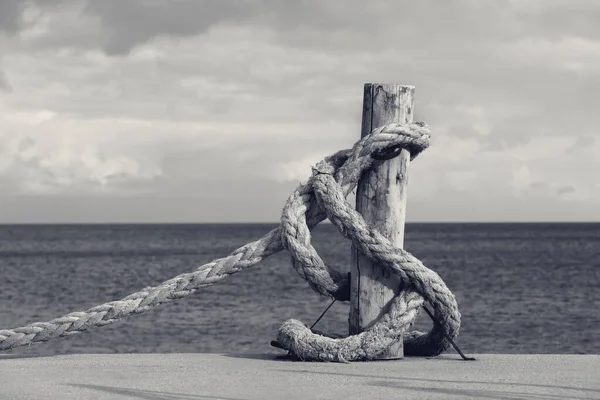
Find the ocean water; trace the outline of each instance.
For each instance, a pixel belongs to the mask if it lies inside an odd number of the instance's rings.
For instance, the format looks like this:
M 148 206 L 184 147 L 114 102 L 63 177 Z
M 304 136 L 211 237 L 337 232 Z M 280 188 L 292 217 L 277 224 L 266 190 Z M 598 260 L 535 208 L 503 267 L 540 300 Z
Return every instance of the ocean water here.
M 462 326 L 457 342 L 465 353 L 600 353 L 600 224 L 549 224 L 407 224 L 405 248 L 438 273 L 456 295 L 462 316 Z M 50 319 L 124 297 L 147 286 L 155 285 L 227 254 L 243 244 L 261 237 L 277 226 L 266 224 L 203 224 L 199 225 L 0 225 L 0 329 L 14 328 Z M 104 327 L 96 327 L 84 333 L 3 352 L 18 355 L 42 355 L 76 353 L 196 352 L 283 353 L 269 345 L 281 323 L 292 317 L 311 324 L 329 304 L 329 300 L 314 293 L 292 268 L 287 253 L 281 252 L 252 268 L 229 277 L 184 299 Z M 319 225 L 313 233 L 313 243 L 326 263 L 345 271 L 349 270 L 350 245 L 332 225 Z M 347 333 L 348 304 L 336 303 L 317 326 L 322 332 Z M 426 314 L 421 312 L 415 328 L 424 331 L 432 326 Z

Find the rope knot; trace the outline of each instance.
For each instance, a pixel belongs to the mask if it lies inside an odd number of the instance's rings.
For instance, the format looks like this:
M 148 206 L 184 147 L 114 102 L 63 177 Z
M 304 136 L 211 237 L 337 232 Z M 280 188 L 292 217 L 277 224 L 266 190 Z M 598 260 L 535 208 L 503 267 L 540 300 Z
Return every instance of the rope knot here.
M 373 166 L 376 160 L 385 160 L 398 156 L 403 149 L 408 149 L 413 159 L 430 145 L 430 128 L 423 121 L 409 124 L 390 124 L 377 128 L 357 142 L 350 151 L 340 152 L 320 162 L 312 169 L 313 177 L 306 185 L 300 187 L 289 199 L 282 213 L 281 225 L 282 245 L 290 253 L 293 267 L 309 284 L 317 292 L 339 300 L 349 297 L 350 279 L 344 278 L 342 273 L 325 264 L 310 242 L 311 220 L 321 220 L 326 217 L 337 227 L 344 237 L 350 239 L 358 250 L 375 262 L 400 277 L 403 285 L 403 291 L 393 299 L 390 309 L 370 328 L 359 334 L 341 338 L 332 338 L 315 333 L 303 325 L 287 322 L 279 331 L 278 342 L 287 350 L 298 358 L 304 360 L 345 362 L 349 361 L 375 359 L 384 352 L 399 338 L 404 338 L 404 351 L 406 355 L 436 356 L 448 347 L 450 341 L 459 333 L 460 317 L 454 296 L 435 272 L 427 268 L 414 256 L 402 249 L 396 247 L 386 238 L 367 224 L 362 216 L 344 198 L 353 191 L 362 175 Z M 436 320 L 441 322 L 435 324 L 429 333 L 407 332 L 425 300 L 433 305 Z

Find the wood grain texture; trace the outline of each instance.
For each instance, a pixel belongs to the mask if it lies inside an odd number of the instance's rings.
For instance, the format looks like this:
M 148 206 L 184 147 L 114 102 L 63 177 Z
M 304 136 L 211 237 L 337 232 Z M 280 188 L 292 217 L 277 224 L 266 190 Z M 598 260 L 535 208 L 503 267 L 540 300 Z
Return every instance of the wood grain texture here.
M 406 150 L 402 150 L 401 154 L 396 158 L 382 162 L 374 169 L 366 173 L 358 183 L 356 197 L 356 208 L 363 216 L 366 222 L 384 235 L 398 247 L 403 248 L 408 179 L 407 170 L 411 154 Z M 352 251 L 351 282 L 351 301 L 349 323 L 350 334 L 355 334 L 369 328 L 388 308 L 392 299 L 400 290 L 400 283 L 397 277 L 372 262 L 353 247 Z M 368 135 L 374 128 L 391 123 L 411 123 L 413 118 L 414 87 L 388 84 L 365 84 L 364 93 L 361 137 Z M 389 348 L 386 354 L 382 355 L 381 359 L 392 359 L 403 358 L 403 345 L 401 340 Z

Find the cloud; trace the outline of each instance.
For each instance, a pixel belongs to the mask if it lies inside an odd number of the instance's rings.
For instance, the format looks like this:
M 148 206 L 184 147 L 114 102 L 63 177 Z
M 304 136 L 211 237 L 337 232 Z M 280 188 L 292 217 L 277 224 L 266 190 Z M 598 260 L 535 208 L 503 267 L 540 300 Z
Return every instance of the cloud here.
M 166 190 L 171 194 L 194 195 L 197 189 L 189 183 L 207 181 L 213 182 L 262 180 L 273 182 L 297 181 L 286 172 L 290 160 L 302 159 L 306 153 L 312 151 L 320 132 L 326 133 L 318 143 L 325 155 L 352 144 L 352 138 L 345 139 L 345 126 L 337 124 L 313 124 L 309 122 L 297 125 L 212 122 L 152 120 L 117 118 L 92 118 L 54 112 L 49 110 L 23 111 L 0 107 L 0 172 L 0 179 L 5 185 L 4 193 L 37 194 L 111 193 L 119 196 L 134 193 L 160 194 Z
M 419 2 L 374 0 L 367 5 L 359 0 L 340 2 L 305 1 L 301 2 L 283 2 L 275 0 L 241 0 L 233 2 L 223 2 L 207 0 L 178 0 L 167 4 L 159 0 L 134 0 L 123 2 L 116 0 L 95 1 L 87 0 L 38 0 L 32 1 L 8 0 L 2 2 L 0 28 L 13 33 L 40 22 L 40 18 L 23 18 L 24 14 L 42 14 L 46 20 L 67 15 L 67 10 L 77 10 L 79 18 L 69 20 L 69 26 L 81 26 L 78 21 L 97 22 L 87 26 L 100 34 L 95 45 L 112 55 L 124 55 L 137 46 L 147 43 L 158 37 L 186 38 L 202 34 L 219 25 L 265 27 L 279 33 L 280 39 L 295 45 L 308 45 L 334 51 L 356 49 L 380 51 L 386 48 L 395 49 L 439 48 L 457 40 L 481 44 L 491 39 L 497 42 L 522 38 L 526 36 L 556 40 L 566 35 L 591 39 L 599 38 L 596 22 L 600 13 L 597 6 L 585 0 L 571 1 L 498 1 L 484 3 L 472 0 L 461 0 L 441 4 L 432 0 L 424 0 Z M 62 35 L 67 44 L 72 44 L 72 38 Z M 54 24 L 53 29 L 64 31 L 59 24 Z M 390 40 L 391 33 L 397 35 L 394 40 Z
M 571 193 L 575 192 L 575 188 L 571 186 L 563 186 L 557 189 L 557 194 L 562 195 Z
M 88 1 L 86 7 L 86 12 L 99 17 L 108 34 L 108 39 L 104 45 L 105 52 L 110 55 L 126 54 L 137 45 L 147 42 L 151 38 L 162 35 L 167 35 L 175 37 L 190 36 L 204 33 L 211 27 L 224 21 L 235 23 L 241 19 L 245 19 L 254 9 L 251 1 L 242 1 L 230 2 L 203 0 L 182 0 L 167 3 L 159 0 L 137 0 L 125 2 L 117 0 L 107 0 L 102 2 Z
M 157 0 L 134 0 L 123 2 L 115 0 L 96 1 L 73 0 L 35 1 L 25 2 L 12 0 L 3 3 L 5 26 L 13 32 L 30 28 L 35 24 L 52 25 L 47 33 L 64 41 L 53 41 L 54 45 L 72 45 L 82 38 L 85 26 L 96 33 L 96 43 L 86 42 L 91 46 L 102 49 L 109 55 L 124 55 L 136 47 L 161 37 L 186 38 L 207 33 L 211 28 L 222 26 L 233 27 L 246 26 L 261 27 L 277 32 L 280 40 L 295 46 L 309 46 L 339 53 L 355 50 L 378 52 L 385 50 L 412 50 L 420 48 L 440 48 L 457 41 L 482 44 L 486 39 L 502 40 L 519 38 L 528 33 L 537 36 L 547 36 L 551 23 L 553 31 L 573 32 L 575 26 L 584 34 L 595 27 L 593 14 L 577 15 L 563 3 L 549 7 L 529 7 L 518 2 L 504 1 L 486 3 L 470 0 L 462 0 L 444 4 L 431 0 L 418 2 L 373 0 L 367 6 L 363 1 L 327 2 L 312 1 L 294 2 L 283 2 L 275 0 L 243 0 L 232 2 L 222 2 L 207 0 L 180 0 L 167 3 Z M 64 25 L 57 21 L 68 21 L 69 28 L 76 28 L 77 35 L 65 35 Z M 78 19 L 70 18 L 69 10 L 78 12 Z M 564 11 L 569 18 L 556 18 Z M 390 40 L 391 34 L 403 39 Z M 581 26 L 588 26 L 587 30 L 581 30 Z M 22 18 L 26 13 L 31 18 Z
M 500 56 L 506 57 L 515 63 L 519 63 L 525 66 L 538 66 L 543 64 L 567 71 L 581 71 L 596 70 L 600 65 L 600 40 L 568 35 L 556 40 L 546 38 L 528 37 L 520 39 L 518 41 L 505 44 L 500 47 L 498 51 Z M 528 57 L 522 57 L 525 53 Z
M 0 30 L 9 33 L 13 33 L 19 30 L 20 26 L 20 20 L 21 8 L 19 0 L 6 0 L 0 3 Z
M 592 39 L 600 39 L 600 32 L 596 22 L 600 16 L 600 10 L 596 3 L 585 0 L 529 0 L 525 1 L 517 0 L 510 1 L 512 7 L 535 24 L 535 29 L 542 36 L 552 39 L 560 39 L 565 36 L 575 36 Z
M 9 92 L 13 91 L 12 90 L 12 88 L 4 71 L 0 70 L 0 91 Z
M 135 157 L 129 149 L 120 147 L 118 143 L 106 141 L 106 137 L 87 135 L 82 141 L 74 130 L 64 128 L 68 125 L 58 121 L 54 121 L 55 115 L 47 111 L 32 115 L 15 115 L 11 117 L 13 121 L 25 118 L 30 129 L 25 129 L 25 124 L 17 124 L 18 130 L 13 130 L 10 123 L 2 125 L 6 129 L 0 136 L 0 181 L 18 194 L 49 194 L 97 192 L 112 192 L 127 191 L 128 187 L 122 185 L 132 181 L 152 179 L 160 175 L 161 171 L 157 166 L 145 165 L 143 159 Z M 55 129 L 59 127 L 64 129 L 43 135 L 37 134 L 36 130 Z
M 363 82 L 403 83 L 416 85 L 415 120 L 425 120 L 432 128 L 433 145 L 410 166 L 410 219 L 498 219 L 552 217 L 577 203 L 579 212 L 598 218 L 592 201 L 600 194 L 596 184 L 599 114 L 595 109 L 599 99 L 600 30 L 594 19 L 600 9 L 589 2 L 518 1 L 395 2 L 391 1 L 295 2 L 260 0 L 228 2 L 180 0 L 175 2 L 54 0 L 21 2 L 9 1 L 0 3 L 0 44 L 3 48 L 0 107 L 0 178 L 3 198 L 15 215 L 28 215 L 18 205 L 37 204 L 33 197 L 86 198 L 92 212 L 105 204 L 146 196 L 146 206 L 130 214 L 153 216 L 168 204 L 165 193 L 174 197 L 183 209 L 168 211 L 181 218 L 193 216 L 198 202 L 215 205 L 215 218 L 229 216 L 223 205 L 252 198 L 254 214 L 263 219 L 278 219 L 279 205 L 299 181 L 306 180 L 312 164 L 336 150 L 350 147 L 359 137 Z M 106 218 L 125 218 L 131 210 L 126 206 L 119 211 L 102 213 Z M 68 209 L 53 202 L 58 214 L 68 216 Z M 449 212 L 439 211 L 441 201 Z

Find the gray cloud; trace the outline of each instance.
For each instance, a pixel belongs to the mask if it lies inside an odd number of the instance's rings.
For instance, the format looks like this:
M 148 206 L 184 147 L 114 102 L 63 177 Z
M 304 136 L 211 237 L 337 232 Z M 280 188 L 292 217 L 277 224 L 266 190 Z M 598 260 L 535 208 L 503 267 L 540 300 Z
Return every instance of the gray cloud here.
M 90 204 L 78 206 L 90 217 L 106 220 L 157 218 L 185 220 L 276 220 L 287 195 L 309 172 L 309 166 L 324 155 L 349 146 L 358 138 L 363 82 L 407 83 L 417 86 L 415 119 L 427 121 L 433 128 L 433 146 L 411 166 L 410 219 L 417 220 L 553 218 L 558 210 L 578 208 L 579 216 L 594 215 L 593 199 L 600 195 L 594 187 L 600 118 L 595 109 L 600 91 L 600 44 L 593 19 L 599 8 L 583 2 L 574 3 L 535 0 L 483 2 L 474 0 L 402 2 L 395 1 L 289 2 L 271 0 L 235 1 L 39 1 L 33 3 L 42 18 L 24 17 L 25 2 L 0 3 L 0 29 L 9 34 L 0 37 L 7 44 L 1 67 L 10 79 L 0 80 L 11 92 L 0 104 L 0 177 L 5 215 L 0 220 L 19 218 L 47 219 L 42 211 L 27 214 L 43 198 L 56 219 L 68 219 L 76 198 Z M 29 146 L 19 147 L 18 139 L 33 138 Z M 199 204 L 211 209 L 213 214 L 197 210 Z M 41 186 L 53 193 L 30 191 Z M 235 202 L 238 214 L 228 214 Z M 239 203 L 249 207 L 244 215 Z
M 52 12 L 55 7 L 62 4 L 75 4 L 82 1 L 80 0 L 2 0 L 0 3 L 0 32 L 5 32 L 11 34 L 19 33 L 24 27 L 23 14 L 30 6 L 34 5 L 41 8 L 43 11 Z
M 182 74 L 202 76 L 222 88 L 221 82 L 235 83 L 245 94 L 251 93 L 263 97 L 276 93 L 279 101 L 286 86 L 296 99 L 311 95 L 315 89 L 332 92 L 337 86 L 348 99 L 355 97 L 352 85 L 376 77 L 397 80 L 401 68 L 403 80 L 419 87 L 418 97 L 435 100 L 418 107 L 419 112 L 436 122 L 437 114 L 446 119 L 447 113 L 428 113 L 431 104 L 448 108 L 460 99 L 467 99 L 474 104 L 510 117 L 513 127 L 496 126 L 495 130 L 504 132 L 541 131 L 538 126 L 515 126 L 520 118 L 542 122 L 547 115 L 564 115 L 583 129 L 596 125 L 590 118 L 599 115 L 591 111 L 597 101 L 598 80 L 584 79 L 555 65 L 557 60 L 579 62 L 577 55 L 541 55 L 534 67 L 526 63 L 536 61 L 527 52 L 536 50 L 535 41 L 501 53 L 498 46 L 525 38 L 550 37 L 547 31 L 566 32 L 576 20 L 589 21 L 591 13 L 581 13 L 585 3 L 579 3 L 571 9 L 560 2 L 552 2 L 549 7 L 541 7 L 535 0 L 529 8 L 507 1 L 485 3 L 463 0 L 442 5 L 432 1 L 422 1 L 417 4 L 385 1 L 343 3 L 314 1 L 300 2 L 283 2 L 271 0 L 223 2 L 182 0 L 166 4 L 159 1 L 124 1 L 84 2 L 86 13 L 100 19 L 103 34 L 93 35 L 67 33 L 53 40 L 84 41 L 89 46 L 103 46 L 108 54 L 121 55 L 157 36 L 184 37 L 206 32 L 209 28 L 224 24 L 228 26 L 265 26 L 278 31 L 275 38 L 298 52 L 298 58 L 266 49 L 256 58 L 249 49 L 236 60 L 201 55 L 191 60 L 162 59 L 155 64 L 153 73 L 160 73 L 161 80 L 150 79 L 149 71 L 123 70 L 133 89 L 137 89 L 135 81 L 143 82 L 135 102 L 128 102 L 127 108 L 112 100 L 92 107 L 72 93 L 57 104 L 69 112 L 78 107 L 87 107 L 89 112 L 101 112 L 137 114 L 136 106 L 154 116 L 168 112 L 173 118 L 203 117 L 203 113 L 229 117 L 229 111 L 249 106 L 237 90 L 211 101 L 210 108 L 184 107 L 198 100 L 196 93 L 172 92 Z M 90 63 L 81 67 L 73 82 L 82 85 L 92 78 L 100 85 L 110 85 L 114 73 L 106 68 L 94 68 Z M 348 118 L 347 104 L 329 102 L 324 98 L 315 111 L 323 115 Z M 296 66 L 294 73 L 279 71 L 269 74 L 260 74 L 266 63 Z M 318 62 L 306 64 L 306 55 L 331 54 Z M 150 109 L 159 105 L 151 98 L 159 94 L 167 98 L 162 110 Z M 570 10 L 563 22 L 555 21 L 555 15 L 566 9 Z M 494 148 L 496 138 L 480 138 Z M 540 104 L 541 97 L 555 99 Z M 557 129 L 546 129 L 551 136 Z M 186 52 L 195 50 L 191 47 L 180 50 Z M 229 46 L 230 42 L 222 42 L 221 47 Z M 526 73 L 528 79 L 517 79 Z M 508 105 L 514 110 L 503 110 Z
M 12 90 L 12 88 L 8 80 L 6 73 L 0 69 L 0 91 L 11 92 Z
M 21 25 L 21 18 L 22 6 L 23 2 L 18 0 L 7 0 L 0 2 L 0 32 L 4 31 L 11 34 L 16 32 L 20 29 Z
M 298 46 L 304 45 L 336 52 L 359 50 L 380 51 L 386 49 L 399 51 L 404 49 L 453 47 L 453 51 L 475 44 L 487 43 L 491 39 L 498 42 L 514 40 L 525 36 L 558 39 L 566 35 L 577 35 L 597 39 L 599 32 L 597 21 L 600 13 L 596 7 L 585 1 L 574 2 L 564 1 L 543 7 L 541 3 L 530 7 L 523 7 L 511 1 L 483 2 L 468 0 L 440 3 L 434 0 L 424 0 L 419 2 L 374 0 L 367 3 L 359 0 L 340 2 L 324 2 L 316 0 L 297 2 L 284 2 L 277 0 L 245 0 L 222 2 L 206 0 L 181 0 L 167 4 L 158 0 L 125 2 L 110 0 L 100 2 L 87 0 L 87 11 L 100 17 L 110 39 L 104 46 L 108 54 L 124 54 L 134 47 L 160 35 L 183 37 L 203 33 L 213 26 L 221 24 L 235 25 L 246 24 L 274 28 L 282 41 Z
M 593 135 L 577 135 L 572 145 L 566 149 L 566 153 L 572 155 L 576 156 L 581 149 L 585 149 L 593 146 L 595 141 Z
M 600 10 L 595 2 L 584 0 L 575 0 L 571 1 L 563 0 L 553 0 L 545 1 L 534 1 L 524 15 L 533 15 L 537 23 L 539 31 L 545 36 L 555 39 L 559 39 L 564 36 L 578 36 L 588 38 L 596 39 L 600 38 L 600 32 L 597 22 L 600 18 Z
M 576 191 L 574 187 L 570 186 L 562 186 L 556 190 L 556 192 L 558 195 L 562 195 L 566 194 L 573 193 Z
M 454 43 L 453 50 L 458 50 L 457 43 L 470 45 L 491 40 L 500 41 L 513 40 L 525 36 L 559 38 L 566 35 L 598 38 L 597 22 L 600 11 L 588 1 L 557 1 L 520 3 L 506 0 L 487 2 L 460 0 L 441 4 L 434 0 L 423 0 L 419 2 L 374 0 L 368 3 L 358 0 L 339 2 L 325 2 L 314 0 L 295 2 L 285 2 L 277 0 L 237 0 L 233 1 L 183 0 L 168 2 L 157 0 L 104 1 L 81 0 L 37 0 L 28 2 L 21 0 L 4 0 L 0 6 L 0 29 L 13 33 L 23 28 L 21 16 L 27 4 L 34 4 L 47 12 L 62 4 L 80 5 L 88 16 L 99 18 L 105 34 L 102 40 L 88 44 L 102 47 L 109 55 L 125 55 L 133 48 L 158 36 L 186 37 L 207 32 L 210 28 L 219 25 L 251 25 L 276 29 L 279 39 L 293 45 L 325 48 L 329 51 L 367 50 L 371 51 L 413 49 L 421 47 L 445 47 Z M 77 38 L 64 37 L 66 44 L 72 45 Z
M 168 35 L 177 37 L 188 36 L 204 33 L 207 29 L 224 21 L 232 23 L 245 18 L 255 10 L 250 1 L 179 0 L 174 2 L 166 2 L 159 0 L 133 1 L 108 0 L 104 1 L 87 1 L 86 10 L 91 14 L 99 16 L 105 28 L 109 33 L 108 38 L 104 48 L 107 54 L 116 55 L 125 54 L 134 47 L 158 35 Z

